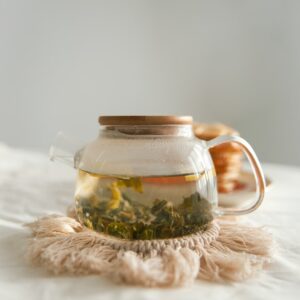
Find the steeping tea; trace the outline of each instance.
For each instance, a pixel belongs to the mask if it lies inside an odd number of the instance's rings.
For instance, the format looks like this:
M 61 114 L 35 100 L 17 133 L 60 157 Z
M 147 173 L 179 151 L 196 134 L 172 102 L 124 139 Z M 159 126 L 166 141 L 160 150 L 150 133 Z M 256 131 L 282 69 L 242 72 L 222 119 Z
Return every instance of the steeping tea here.
M 98 137 L 84 146 L 78 147 L 68 139 L 58 139 L 55 147 L 50 148 L 51 158 L 65 162 L 78 169 L 78 177 L 75 196 L 78 219 L 88 228 L 124 239 L 157 239 L 178 237 L 198 231 L 204 227 L 212 220 L 213 216 L 228 215 L 240 215 L 250 213 L 257 209 L 263 200 L 265 188 L 265 179 L 259 162 L 251 146 L 239 136 L 221 136 L 208 141 L 199 140 L 194 135 L 192 127 L 193 121 L 190 116 L 103 116 L 98 119 L 101 125 Z M 238 144 L 246 153 L 253 170 L 257 186 L 257 198 L 247 207 L 230 209 L 218 206 L 217 182 L 215 168 L 209 152 L 212 148 L 229 143 Z
M 111 176 L 95 174 L 79 170 L 77 187 L 75 197 L 77 214 L 80 221 L 89 228 L 125 239 L 151 239 L 177 237 L 198 231 L 211 221 L 213 217 L 211 204 L 201 194 L 201 174 L 194 174 L 163 176 L 132 177 L 128 176 Z

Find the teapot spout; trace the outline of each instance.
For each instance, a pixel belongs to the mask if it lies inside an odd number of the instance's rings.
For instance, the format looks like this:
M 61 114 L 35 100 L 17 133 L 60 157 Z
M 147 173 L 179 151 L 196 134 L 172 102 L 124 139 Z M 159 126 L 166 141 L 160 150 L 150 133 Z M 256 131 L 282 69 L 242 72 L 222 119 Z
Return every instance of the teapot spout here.
M 59 132 L 56 136 L 54 142 L 51 146 L 49 150 L 49 157 L 51 161 L 57 161 L 65 164 L 72 167 L 73 168 L 77 169 L 80 159 L 83 146 L 83 144 L 71 138 L 67 135 L 66 136 L 63 132 Z

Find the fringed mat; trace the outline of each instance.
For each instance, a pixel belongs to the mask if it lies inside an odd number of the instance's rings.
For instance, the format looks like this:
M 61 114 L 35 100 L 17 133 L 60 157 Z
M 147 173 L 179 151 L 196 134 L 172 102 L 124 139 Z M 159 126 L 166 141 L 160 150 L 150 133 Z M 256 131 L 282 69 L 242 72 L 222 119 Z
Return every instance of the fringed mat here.
M 160 287 L 181 286 L 192 283 L 197 279 L 202 279 L 212 281 L 242 281 L 254 275 L 270 262 L 273 242 L 271 235 L 262 229 L 246 226 L 238 223 L 218 220 L 211 223 L 205 231 L 179 238 L 156 240 L 138 240 L 134 241 L 122 240 L 87 229 L 74 219 L 69 217 L 50 215 L 27 225 L 32 231 L 33 235 L 29 243 L 27 256 L 32 263 L 39 265 L 56 274 L 65 273 L 80 275 L 85 274 L 98 274 L 109 278 L 114 281 L 134 285 L 153 287 Z

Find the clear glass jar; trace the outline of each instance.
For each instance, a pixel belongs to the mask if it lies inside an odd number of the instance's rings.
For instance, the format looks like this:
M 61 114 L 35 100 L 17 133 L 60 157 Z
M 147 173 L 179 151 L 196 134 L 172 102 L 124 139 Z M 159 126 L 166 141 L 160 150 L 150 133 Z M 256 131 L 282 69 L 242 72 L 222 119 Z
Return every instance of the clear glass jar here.
M 262 171 L 254 152 L 248 143 L 239 137 L 223 136 L 208 142 L 197 139 L 192 132 L 192 117 L 158 116 L 137 116 L 133 117 L 121 116 L 117 117 L 108 116 L 99 118 L 101 126 L 99 136 L 76 153 L 74 160 L 75 166 L 78 170 L 78 174 L 75 195 L 76 210 L 78 218 L 82 224 L 91 229 L 121 238 L 128 239 L 153 239 L 172 238 L 194 233 L 205 228 L 214 217 L 223 214 L 241 214 L 248 213 L 257 208 L 263 199 L 265 183 Z M 218 207 L 218 197 L 217 193 L 215 169 L 209 153 L 209 148 L 227 142 L 235 142 L 241 145 L 250 159 L 257 182 L 259 197 L 251 207 L 241 210 L 225 210 Z

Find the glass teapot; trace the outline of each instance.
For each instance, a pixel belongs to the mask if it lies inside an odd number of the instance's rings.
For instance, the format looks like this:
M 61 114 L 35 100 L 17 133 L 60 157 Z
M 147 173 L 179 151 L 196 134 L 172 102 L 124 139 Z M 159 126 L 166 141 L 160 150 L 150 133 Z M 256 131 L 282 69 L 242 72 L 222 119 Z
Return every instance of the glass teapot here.
M 236 136 L 221 136 L 206 142 L 195 137 L 192 128 L 192 117 L 186 116 L 103 116 L 98 119 L 101 126 L 99 135 L 95 140 L 75 151 L 67 151 L 71 144 L 58 139 L 57 144 L 51 148 L 51 158 L 71 163 L 78 171 L 75 195 L 75 204 L 77 216 L 80 222 L 90 229 L 120 238 L 132 240 L 139 239 L 147 240 L 152 239 L 172 238 L 187 235 L 203 229 L 217 216 L 247 214 L 257 209 L 263 200 L 265 188 L 265 179 L 259 162 L 251 146 L 243 138 Z M 215 168 L 209 152 L 210 148 L 226 143 L 236 143 L 241 146 L 249 160 L 256 180 L 258 197 L 251 206 L 245 209 L 226 209 L 218 206 L 218 199 Z

